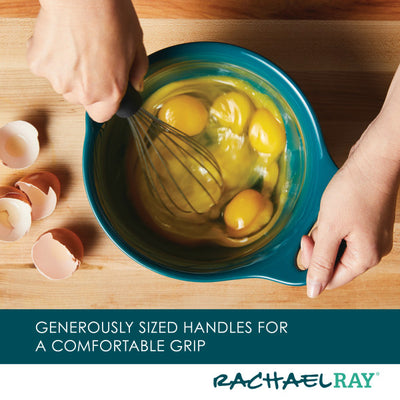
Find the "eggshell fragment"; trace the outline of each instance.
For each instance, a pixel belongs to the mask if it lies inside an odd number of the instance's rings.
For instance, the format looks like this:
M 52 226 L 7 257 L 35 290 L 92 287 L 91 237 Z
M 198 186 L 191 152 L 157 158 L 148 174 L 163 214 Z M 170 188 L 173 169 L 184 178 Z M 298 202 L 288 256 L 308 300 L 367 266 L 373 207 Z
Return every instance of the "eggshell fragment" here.
M 23 192 L 14 187 L 6 186 L 2 186 L 0 189 L 0 240 L 5 241 L 14 241 L 19 239 L 25 235 L 29 231 L 31 224 L 31 206 L 29 200 Z
M 0 128 L 0 159 L 3 163 L 5 165 L 11 168 L 20 169 L 28 167 L 35 161 L 39 153 L 38 131 L 33 125 L 25 121 L 20 120 L 7 123 L 7 124 Z
M 79 266 L 83 257 L 83 246 L 81 241 L 75 233 L 65 228 L 58 228 L 46 232 L 40 236 L 34 244 L 31 253 L 33 262 L 39 272 L 49 279 L 57 280 L 67 278 L 71 276 Z
M 24 192 L 28 197 L 32 205 L 32 220 L 39 220 L 51 215 L 55 208 L 60 195 L 60 183 L 57 177 L 52 173 L 45 171 L 39 172 L 28 175 L 17 182 L 15 186 Z

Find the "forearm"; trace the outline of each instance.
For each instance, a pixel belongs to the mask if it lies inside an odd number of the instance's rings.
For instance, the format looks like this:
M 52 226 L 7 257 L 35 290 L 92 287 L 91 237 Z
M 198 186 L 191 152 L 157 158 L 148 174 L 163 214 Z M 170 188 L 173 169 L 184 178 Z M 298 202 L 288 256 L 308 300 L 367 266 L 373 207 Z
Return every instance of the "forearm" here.
M 352 149 L 346 162 L 335 175 L 325 190 L 321 200 L 320 210 L 317 222 L 309 237 L 303 237 L 301 245 L 302 250 L 301 259 L 304 266 L 309 268 L 307 278 L 308 296 L 315 297 L 326 288 L 335 288 L 345 284 L 375 265 L 390 251 L 393 239 L 393 229 L 395 217 L 395 206 L 400 177 L 400 68 L 394 76 L 384 104 L 379 114 L 366 130 Z M 345 250 L 338 261 L 338 249 L 343 241 L 347 242 Z
M 381 110 L 377 116 L 368 127 L 355 147 L 358 151 L 352 151 L 349 158 L 356 158 L 354 160 L 360 169 L 364 169 L 368 171 L 368 178 L 378 189 L 386 191 L 389 189 L 392 190 L 393 186 L 398 187 L 400 178 L 400 73 L 400 66 L 396 72 L 393 78 L 384 103 Z
M 93 8 L 100 8 L 104 7 L 115 6 L 124 2 L 130 2 L 130 0 L 39 0 L 41 7 L 47 9 L 67 9 L 65 8 L 72 9 L 83 10 L 87 9 L 89 10 Z
M 381 155 L 388 159 L 399 161 L 400 159 L 400 65 L 394 75 L 381 110 L 374 122 L 377 128 L 376 134 L 378 134 L 380 138 L 379 143 L 377 140 L 376 147 L 377 145 L 376 151 Z

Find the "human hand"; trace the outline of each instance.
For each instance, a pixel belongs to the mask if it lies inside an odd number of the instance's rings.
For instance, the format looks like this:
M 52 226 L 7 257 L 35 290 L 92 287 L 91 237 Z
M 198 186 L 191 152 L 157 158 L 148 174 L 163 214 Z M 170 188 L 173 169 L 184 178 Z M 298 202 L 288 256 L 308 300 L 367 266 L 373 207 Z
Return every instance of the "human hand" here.
M 390 119 L 380 115 L 369 127 L 351 151 L 348 159 L 328 185 L 322 197 L 317 223 L 310 234 L 301 239 L 300 263 L 308 269 L 307 278 L 307 293 L 310 298 L 317 297 L 325 288 L 330 289 L 336 288 L 345 284 L 375 265 L 391 250 L 397 190 L 399 185 L 400 157 L 390 157 L 393 153 L 387 149 L 388 144 L 383 139 L 388 136 L 385 131 L 391 128 Z M 338 252 L 342 241 L 345 241 L 346 247 L 339 260 L 337 260 Z
M 148 67 L 148 61 L 143 43 L 142 31 L 134 9 L 130 0 L 41 0 L 41 7 L 36 23 L 34 33 L 28 44 L 27 59 L 32 72 L 49 80 L 56 92 L 62 94 L 67 101 L 82 104 L 93 119 L 103 123 L 114 115 L 126 90 L 129 80 L 138 92 L 142 90 L 144 76 Z

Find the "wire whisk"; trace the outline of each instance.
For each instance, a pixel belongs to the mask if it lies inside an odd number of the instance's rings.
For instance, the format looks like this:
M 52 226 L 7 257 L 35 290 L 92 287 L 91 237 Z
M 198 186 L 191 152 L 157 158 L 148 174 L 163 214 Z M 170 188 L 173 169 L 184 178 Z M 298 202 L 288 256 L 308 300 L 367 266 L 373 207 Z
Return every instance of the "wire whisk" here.
M 209 150 L 191 137 L 162 121 L 143 108 L 140 94 L 129 85 L 126 94 L 121 102 L 117 115 L 123 118 L 127 118 L 133 137 L 138 157 L 149 191 L 154 197 L 172 216 L 181 213 L 192 213 L 201 214 L 205 213 L 218 203 L 223 191 L 223 180 L 220 168 L 215 158 Z

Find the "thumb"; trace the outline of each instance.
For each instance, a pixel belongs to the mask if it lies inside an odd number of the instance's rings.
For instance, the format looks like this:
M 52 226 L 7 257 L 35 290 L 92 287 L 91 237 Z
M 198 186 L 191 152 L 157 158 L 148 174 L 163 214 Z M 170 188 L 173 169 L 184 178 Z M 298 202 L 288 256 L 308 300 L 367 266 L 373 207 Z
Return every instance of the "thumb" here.
M 130 75 L 130 81 L 132 85 L 137 91 L 141 92 L 143 89 L 143 81 L 146 73 L 148 69 L 149 63 L 143 43 L 140 43 L 137 50 L 133 64 L 131 68 Z
M 320 225 L 314 239 L 315 242 L 307 274 L 307 295 L 311 298 L 317 297 L 326 287 L 331 278 L 335 266 L 337 255 L 341 241 L 341 237 L 333 231 Z

